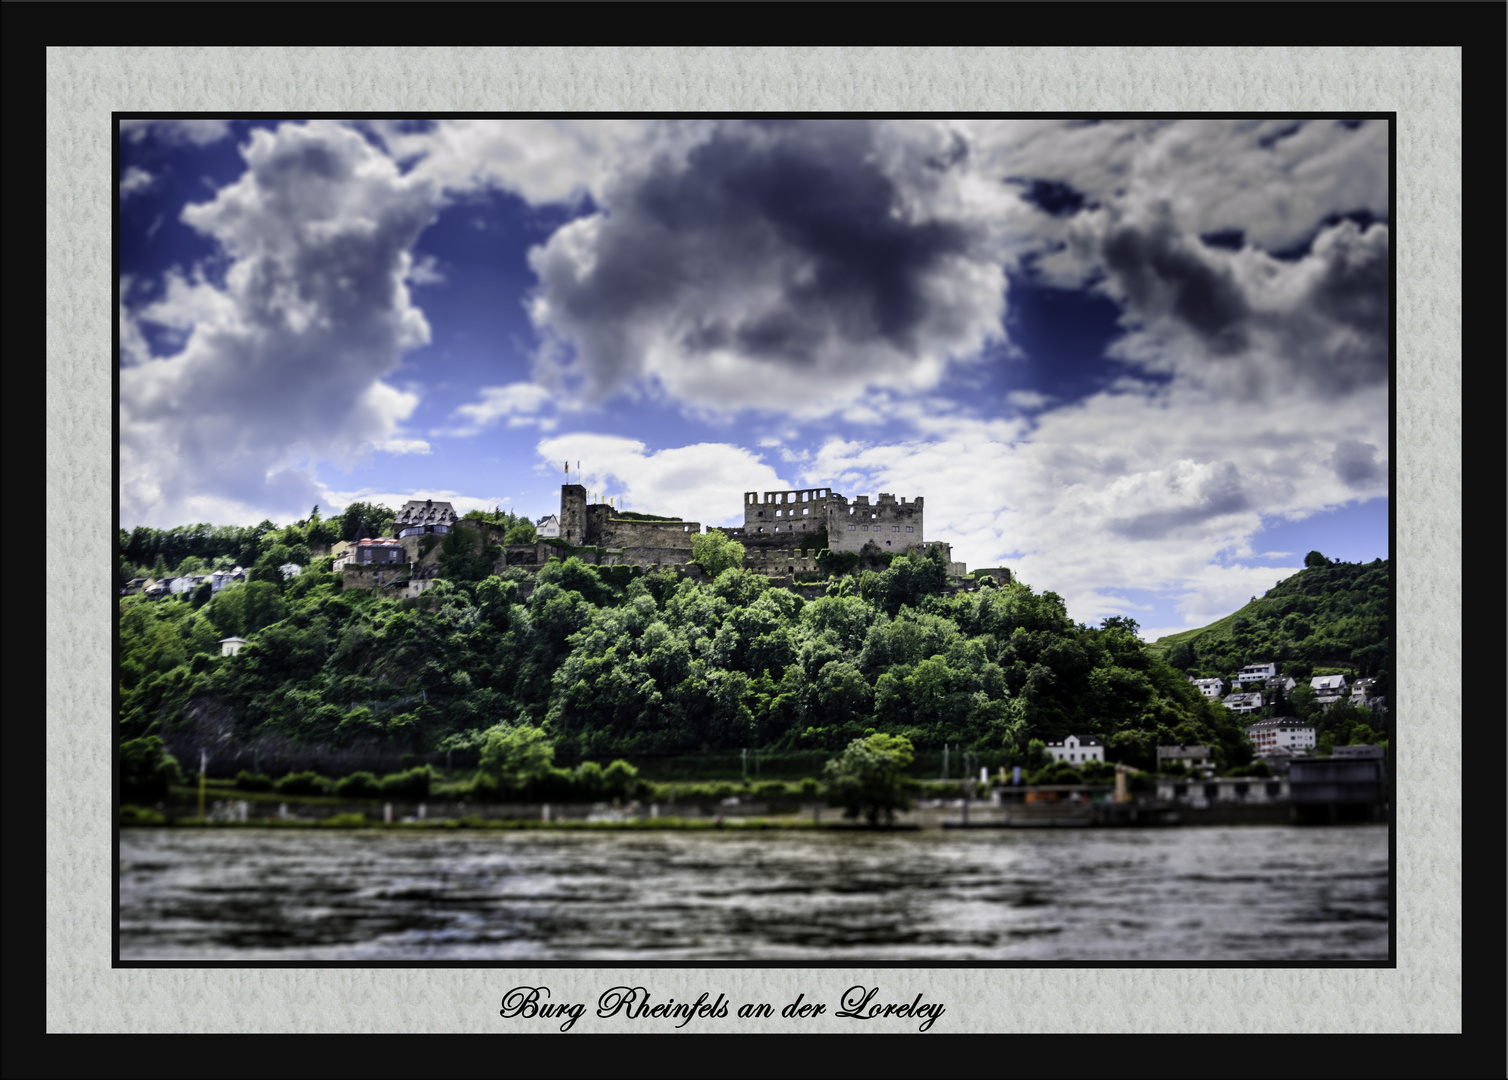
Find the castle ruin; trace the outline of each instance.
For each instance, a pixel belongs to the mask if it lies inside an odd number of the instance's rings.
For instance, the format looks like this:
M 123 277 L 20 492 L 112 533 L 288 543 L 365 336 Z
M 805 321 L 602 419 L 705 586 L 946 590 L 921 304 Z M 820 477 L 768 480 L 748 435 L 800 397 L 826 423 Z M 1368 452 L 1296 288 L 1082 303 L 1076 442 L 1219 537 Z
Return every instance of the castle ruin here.
M 908 499 L 881 492 L 873 503 L 867 495 L 848 498 L 825 487 L 806 489 L 743 493 L 744 526 L 720 530 L 745 547 L 744 568 L 776 578 L 818 572 L 817 554 L 823 547 L 842 553 L 898 555 L 929 546 L 943 546 L 952 577 L 967 576 L 965 564 L 952 562 L 950 545 L 928 545 L 924 534 L 922 497 Z M 589 561 L 600 564 L 679 568 L 691 562 L 694 542 L 704 531 L 700 523 L 678 519 L 646 520 L 654 515 L 627 514 L 604 502 L 590 502 L 584 485 L 567 483 L 561 487 L 558 541 L 541 540 L 532 545 L 507 545 L 498 566 L 539 566 L 561 553 L 555 543 L 564 542 Z M 439 558 L 433 535 L 458 527 L 478 530 L 487 542 L 501 544 L 501 532 L 477 521 L 456 517 L 450 504 L 411 500 L 394 526 L 412 563 L 429 565 Z M 347 587 L 370 588 L 371 571 L 346 567 Z

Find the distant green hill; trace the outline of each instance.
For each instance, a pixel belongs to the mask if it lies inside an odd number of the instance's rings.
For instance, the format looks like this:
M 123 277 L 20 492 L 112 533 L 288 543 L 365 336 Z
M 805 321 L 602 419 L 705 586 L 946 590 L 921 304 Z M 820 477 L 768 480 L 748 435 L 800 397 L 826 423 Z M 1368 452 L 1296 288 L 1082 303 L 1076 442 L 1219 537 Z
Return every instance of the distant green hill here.
M 1161 638 L 1147 646 L 1193 677 L 1227 677 L 1249 663 L 1276 662 L 1282 673 L 1304 681 L 1313 674 L 1340 673 L 1360 677 L 1386 675 L 1390 647 L 1391 561 L 1378 559 L 1370 563 L 1332 563 L 1311 552 L 1306 569 L 1286 579 L 1234 613 L 1207 626 Z

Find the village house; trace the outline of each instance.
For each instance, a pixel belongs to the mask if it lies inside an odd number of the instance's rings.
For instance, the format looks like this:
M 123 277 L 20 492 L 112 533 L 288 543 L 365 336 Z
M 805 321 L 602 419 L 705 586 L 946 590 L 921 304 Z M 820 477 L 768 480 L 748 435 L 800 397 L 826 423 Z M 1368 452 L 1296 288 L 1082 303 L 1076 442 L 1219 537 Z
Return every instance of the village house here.
M 399 540 L 394 538 L 361 538 L 350 553 L 351 557 L 350 562 L 358 565 L 381 564 L 394 564 L 406 561 L 404 549 Z
M 1176 768 L 1211 768 L 1214 763 L 1210 747 L 1202 745 L 1181 745 L 1177 746 L 1159 746 L 1156 751 L 1158 773 Z
M 232 636 L 220 640 L 219 643 L 222 651 L 221 656 L 235 656 L 246 643 L 247 645 L 247 640 L 238 636 Z
M 1206 699 L 1215 700 L 1220 698 L 1224 685 L 1223 680 L 1217 678 L 1209 679 L 1197 679 L 1189 676 L 1188 681 L 1198 689 Z
M 1290 677 L 1282 676 L 1274 676 L 1265 681 L 1263 689 L 1270 695 L 1269 700 L 1279 695 L 1286 700 L 1287 696 L 1297 685 L 1295 680 Z
M 1289 716 L 1258 721 L 1246 727 L 1246 733 L 1255 746 L 1259 755 L 1278 750 L 1301 752 L 1312 750 L 1316 745 L 1315 728 L 1313 724 Z
M 459 519 L 452 504 L 448 502 L 437 502 L 431 499 L 421 500 L 408 500 L 395 517 L 393 527 L 395 536 L 401 539 L 405 537 L 448 533 Z
M 558 538 L 560 534 L 560 521 L 558 515 L 548 514 L 536 521 L 536 534 L 542 538 Z
M 1383 697 L 1373 694 L 1378 680 L 1374 678 L 1364 678 L 1356 681 L 1351 688 L 1351 702 L 1355 705 L 1371 709 L 1379 707 L 1383 702 Z
M 1244 692 L 1227 695 L 1223 700 L 1223 704 L 1230 710 L 1239 714 L 1248 714 L 1260 711 L 1263 705 L 1263 700 L 1261 692 Z
M 1269 662 L 1249 664 L 1243 668 L 1233 680 L 1241 684 L 1264 681 L 1277 675 L 1276 664 Z
M 1065 761 L 1071 764 L 1081 764 L 1091 760 L 1104 762 L 1104 747 L 1100 740 L 1092 736 L 1073 734 L 1069 734 L 1059 741 L 1046 743 L 1046 751 L 1059 761 Z
M 1313 677 L 1310 684 L 1315 691 L 1318 703 L 1324 706 L 1330 705 L 1347 695 L 1347 681 L 1345 675 L 1326 675 Z

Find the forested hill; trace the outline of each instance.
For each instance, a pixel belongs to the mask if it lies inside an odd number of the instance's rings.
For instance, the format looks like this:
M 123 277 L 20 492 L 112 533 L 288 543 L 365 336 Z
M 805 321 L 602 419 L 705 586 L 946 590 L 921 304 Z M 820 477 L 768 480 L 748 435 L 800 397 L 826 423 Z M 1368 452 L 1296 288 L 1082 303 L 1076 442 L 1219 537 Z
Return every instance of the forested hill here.
M 1379 559 L 1369 563 L 1331 562 L 1318 552 L 1309 553 L 1304 570 L 1284 580 L 1231 615 L 1205 627 L 1158 639 L 1148 647 L 1181 671 L 1201 677 L 1228 677 L 1248 663 L 1276 662 L 1283 673 L 1301 681 L 1325 670 L 1362 676 L 1386 676 L 1391 636 L 1391 561 Z
M 724 570 L 710 583 L 656 571 L 552 561 L 533 578 L 517 568 L 485 577 L 474 561 L 456 560 L 446 578 L 417 599 L 397 600 L 343 589 L 328 560 L 316 559 L 294 578 L 255 580 L 190 600 L 120 599 L 121 737 L 159 734 L 179 753 L 200 747 L 370 746 L 388 754 L 474 749 L 494 725 L 544 727 L 563 761 L 750 748 L 838 750 L 870 730 L 909 737 L 920 750 L 962 745 L 1026 764 L 1041 757 L 1033 743 L 1075 732 L 1102 737 L 1112 759 L 1151 769 L 1159 744 L 1209 744 L 1231 766 L 1249 761 L 1251 750 L 1236 717 L 1210 701 L 1136 637 L 1135 623 L 1115 618 L 1096 628 L 1070 621 L 1061 597 L 1016 583 L 948 596 L 942 554 L 896 558 L 888 569 L 833 581 L 826 596 L 810 601 L 742 568 Z M 218 639 L 234 634 L 250 639 L 236 657 L 219 656 Z

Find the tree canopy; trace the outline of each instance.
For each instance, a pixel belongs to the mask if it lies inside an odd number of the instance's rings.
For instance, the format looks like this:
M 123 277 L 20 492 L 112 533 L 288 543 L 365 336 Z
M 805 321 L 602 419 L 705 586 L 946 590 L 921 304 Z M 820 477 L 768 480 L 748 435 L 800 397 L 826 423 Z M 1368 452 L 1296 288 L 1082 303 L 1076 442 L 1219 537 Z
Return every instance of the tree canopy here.
M 910 802 L 906 795 L 906 769 L 914 759 L 914 748 L 908 738 L 880 733 L 851 741 L 839 758 L 827 762 L 823 776 L 825 794 L 830 805 L 843 807 L 846 818 L 863 818 L 873 827 L 883 818 L 887 824 L 893 821 L 895 812 L 909 808 Z

